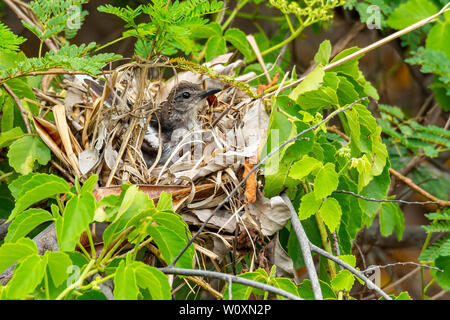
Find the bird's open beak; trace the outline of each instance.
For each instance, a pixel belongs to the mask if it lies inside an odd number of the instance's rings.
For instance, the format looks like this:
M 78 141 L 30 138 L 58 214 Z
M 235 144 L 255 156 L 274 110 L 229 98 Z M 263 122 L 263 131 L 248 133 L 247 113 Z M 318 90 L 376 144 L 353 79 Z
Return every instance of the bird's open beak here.
M 211 88 L 213 89 L 208 89 L 200 93 L 200 95 L 199 95 L 202 99 L 217 93 L 221 91 L 223 89 L 217 88 Z

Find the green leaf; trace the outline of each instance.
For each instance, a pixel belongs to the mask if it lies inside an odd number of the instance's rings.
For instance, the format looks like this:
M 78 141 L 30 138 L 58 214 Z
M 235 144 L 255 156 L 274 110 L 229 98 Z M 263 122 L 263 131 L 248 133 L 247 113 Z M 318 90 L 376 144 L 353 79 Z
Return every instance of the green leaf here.
M 141 262 L 134 262 L 133 265 L 135 270 L 136 276 L 137 285 L 140 287 L 148 290 L 151 296 L 152 300 L 171 300 L 171 287 L 168 280 L 167 276 L 156 268 L 147 265 Z
M 31 136 L 24 136 L 18 139 L 11 144 L 7 155 L 9 159 L 10 166 L 14 168 L 16 172 L 25 175 L 31 172 L 33 168 L 35 160 L 42 165 L 47 164 L 50 160 L 51 156 L 49 148 L 45 145 L 39 137 Z
M 251 60 L 249 59 L 253 58 L 254 54 L 252 50 L 244 32 L 239 29 L 235 28 L 231 28 L 226 31 L 224 35 L 225 40 L 229 42 L 238 50 L 243 54 L 246 60 Z
M 146 216 L 151 216 L 155 211 L 155 207 L 153 201 L 149 199 L 148 195 L 138 189 L 136 186 L 132 185 L 121 195 L 122 200 L 116 214 L 113 213 L 111 218 L 115 221 L 109 225 L 105 230 L 103 234 L 103 240 L 106 247 L 110 244 L 116 236 L 120 234 L 124 229 L 132 225 L 139 226 L 146 228 L 146 224 L 143 224 L 139 221 Z M 116 199 L 113 196 L 111 200 Z M 133 218 L 137 217 L 137 221 Z
M 125 264 L 125 261 L 121 261 L 114 277 L 114 290 L 113 292 L 115 300 L 135 300 L 138 298 L 139 290 L 136 279 L 136 274 L 133 267 Z
M 323 199 L 329 196 L 337 188 L 339 181 L 339 177 L 335 170 L 335 165 L 332 163 L 327 163 L 319 172 L 316 177 L 314 183 L 314 194 L 317 200 Z
M 353 286 L 355 280 L 353 274 L 349 271 L 345 269 L 344 269 L 340 271 L 336 275 L 331 281 L 331 285 L 334 290 L 336 291 L 340 291 L 345 290 L 349 292 Z
M 450 290 L 450 256 L 440 256 L 442 257 L 438 257 L 435 261 L 435 266 L 442 270 L 442 273 L 441 271 L 433 270 L 431 271 L 440 287 L 447 291 Z
M 322 199 L 317 199 L 314 193 L 313 192 L 305 194 L 302 198 L 299 209 L 299 219 L 302 220 L 306 219 L 317 212 L 319 209 L 322 203 Z
M 338 98 L 335 90 L 329 87 L 321 87 L 316 90 L 308 91 L 304 93 L 298 97 L 297 102 L 301 108 L 306 110 L 318 108 L 319 109 L 324 109 L 331 108 L 339 104 Z
M 295 295 L 299 296 L 298 290 L 296 285 L 293 282 L 293 281 L 287 278 L 272 278 L 274 279 L 270 279 L 270 284 L 274 286 L 275 287 L 279 288 Z M 277 299 L 282 300 L 286 300 L 288 299 L 282 296 L 278 295 L 277 294 Z
M 395 229 L 398 241 L 400 241 L 402 238 L 404 227 L 404 218 L 403 213 L 399 207 L 397 203 L 393 203 L 389 202 L 390 203 L 381 203 L 381 209 L 379 214 L 379 218 L 380 230 L 381 234 L 386 237 L 390 235 Z
M 22 260 L 15 268 L 13 272 L 13 276 L 5 287 L 7 299 L 12 299 L 16 300 L 25 298 L 25 296 L 33 292 L 42 280 L 45 270 L 45 261 L 39 256 L 36 253 L 35 255 L 31 255 Z
M 84 193 L 72 197 L 67 203 L 62 217 L 59 217 L 56 222 L 56 230 L 59 248 L 64 251 L 70 251 L 74 250 L 76 245 L 80 240 L 81 233 L 89 228 L 89 224 L 93 221 L 96 205 L 96 201 L 94 197 L 91 193 Z
M 20 238 L 25 236 L 37 227 L 43 223 L 53 220 L 53 216 L 47 211 L 39 208 L 33 208 L 23 212 L 18 216 L 14 220 L 11 224 L 8 229 L 8 233 L 5 238 L 5 242 L 15 242 Z
M 301 179 L 310 174 L 313 170 L 322 166 L 322 163 L 316 159 L 308 156 L 309 155 L 304 155 L 302 159 L 296 162 L 292 165 L 290 169 L 289 176 L 295 179 Z
M 338 201 L 334 198 L 328 197 L 323 203 L 320 209 L 320 215 L 331 232 L 335 231 L 337 228 L 339 226 L 342 214 L 342 211 Z
M 182 218 L 174 213 L 158 212 L 152 216 L 153 222 L 147 226 L 147 233 L 152 236 L 161 253 L 162 256 L 169 265 L 184 247 L 187 243 L 191 236 L 188 228 Z M 192 244 L 176 263 L 176 266 L 182 268 L 192 268 L 194 251 Z
M 67 279 L 69 275 L 67 272 L 68 269 L 73 263 L 69 256 L 65 253 L 60 251 L 56 252 L 50 251 L 46 251 L 44 256 L 47 260 L 47 266 L 52 280 L 55 287 L 59 286 Z
M 95 188 L 96 184 L 98 180 L 98 176 L 97 174 L 93 174 L 86 180 L 81 189 L 81 193 L 92 193 Z
M 226 42 L 224 38 L 220 35 L 218 36 L 214 36 L 209 38 L 206 44 L 205 61 L 210 61 L 214 58 L 225 53 L 226 53 Z
M 438 12 L 438 10 L 432 1 L 426 0 L 410 0 L 406 2 L 399 5 L 391 14 L 386 22 L 389 26 L 395 29 L 402 29 L 407 27 Z
M 426 41 L 426 46 L 425 44 L 426 49 L 435 50 L 441 51 L 445 53 L 448 59 L 450 59 L 450 45 L 449 41 L 445 41 L 450 38 L 450 18 L 443 23 L 439 21 L 433 26 L 428 34 Z
M 322 66 L 316 66 L 305 78 L 291 93 L 288 97 L 295 101 L 296 101 L 301 94 L 308 91 L 316 90 L 319 88 L 323 81 L 325 73 Z
M 17 183 L 10 184 L 10 189 L 16 200 L 16 204 L 8 220 L 12 220 L 18 214 L 26 209 L 31 205 L 42 200 L 52 197 L 58 194 L 62 194 L 70 192 L 70 188 L 67 182 L 63 179 L 54 175 L 40 174 L 34 174 L 29 176 L 21 177 L 15 180 L 24 183 L 20 185 Z
M 88 301 L 97 300 L 107 300 L 107 298 L 104 293 L 98 290 L 94 289 L 90 290 L 85 292 L 84 291 L 82 295 L 77 297 L 76 300 L 90 300 Z
M 0 273 L 1 273 L 17 261 L 21 261 L 22 259 L 31 255 L 38 255 L 38 250 L 35 243 L 31 239 L 25 238 L 19 238 L 16 242 L 4 243 L 0 248 Z
M 15 127 L 5 132 L 1 132 L 0 135 L 0 148 L 2 148 L 8 146 L 10 143 L 19 138 L 23 135 L 23 132 L 21 128 L 19 127 Z
M 165 211 L 174 212 L 174 210 L 172 200 L 172 195 L 168 193 L 164 192 L 163 191 L 160 195 L 157 205 L 157 210 L 160 211 Z
M 331 46 L 331 42 L 328 40 L 324 40 L 320 45 L 318 51 L 315 56 L 314 59 L 316 65 L 327 65 L 331 55 L 331 51 L 332 47 Z
M 298 289 L 299 294 L 303 299 L 308 300 L 315 300 L 315 299 L 312 288 L 310 279 L 305 279 L 300 285 Z M 337 298 L 335 293 L 333 291 L 329 284 L 321 280 L 319 280 L 319 284 L 321 289 L 323 298 L 326 299 L 334 300 Z
M 1 22 L 0 23 L 0 39 L 2 39 L 1 43 L 0 44 L 0 51 L 9 52 L 19 51 L 19 45 L 26 41 L 26 39 L 16 35 L 12 32 L 10 30 L 6 25 Z
M 232 300 L 247 300 L 252 292 L 254 292 L 257 294 L 263 293 L 256 289 L 249 286 L 237 283 L 232 283 Z M 268 276 L 266 272 L 261 272 L 261 269 L 259 269 L 254 272 L 249 272 L 238 275 L 238 277 L 259 282 L 266 284 L 268 280 Z M 227 284 L 224 291 L 224 300 L 229 300 L 228 291 L 228 284 Z

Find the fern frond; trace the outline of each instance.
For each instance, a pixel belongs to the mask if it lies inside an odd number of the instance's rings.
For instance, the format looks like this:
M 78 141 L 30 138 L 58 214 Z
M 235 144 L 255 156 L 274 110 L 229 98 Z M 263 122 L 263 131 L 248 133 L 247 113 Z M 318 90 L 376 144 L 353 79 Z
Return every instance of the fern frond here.
M 27 40 L 23 38 L 14 34 L 8 27 L 1 22 L 0 23 L 0 51 L 7 52 L 15 52 L 19 50 L 19 45 L 23 43 L 23 42 Z
M 450 232 L 450 221 L 438 221 L 436 222 L 432 222 L 431 224 L 422 226 L 426 231 L 427 233 L 436 232 Z
M 424 215 L 430 220 L 450 220 L 450 212 L 432 212 L 434 213 L 428 213 Z
M 440 256 L 450 256 L 450 236 L 448 236 L 431 244 L 422 254 L 419 258 L 420 261 L 427 262 L 431 262 L 433 261 Z

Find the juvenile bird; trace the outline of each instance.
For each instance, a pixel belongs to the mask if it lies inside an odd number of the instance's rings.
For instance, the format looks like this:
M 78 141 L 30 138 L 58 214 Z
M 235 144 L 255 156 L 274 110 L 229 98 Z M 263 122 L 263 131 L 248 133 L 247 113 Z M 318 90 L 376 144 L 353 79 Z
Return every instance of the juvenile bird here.
M 180 141 L 189 131 L 200 127 L 197 117 L 204 104 L 204 99 L 222 90 L 215 88 L 204 90 L 199 85 L 186 81 L 182 81 L 171 90 L 166 101 L 162 102 L 152 118 L 148 127 L 142 146 L 142 150 L 147 166 L 151 166 L 155 162 L 160 142 L 162 151 L 159 163 L 165 163 Z M 158 132 L 159 124 L 161 129 L 161 137 Z

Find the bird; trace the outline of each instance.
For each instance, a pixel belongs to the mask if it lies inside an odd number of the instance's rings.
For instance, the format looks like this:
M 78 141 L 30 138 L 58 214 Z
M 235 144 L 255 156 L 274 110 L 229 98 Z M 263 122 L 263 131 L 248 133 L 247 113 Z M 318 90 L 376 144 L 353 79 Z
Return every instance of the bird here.
M 181 81 L 171 90 L 165 101 L 161 102 L 150 121 L 141 147 L 144 159 L 148 167 L 152 166 L 156 160 L 160 143 L 162 152 L 158 164 L 165 163 L 172 154 L 180 141 L 192 130 L 199 129 L 201 126 L 197 118 L 204 105 L 204 99 L 221 91 L 223 89 L 217 88 L 212 88 L 204 90 L 200 85 L 186 81 Z

